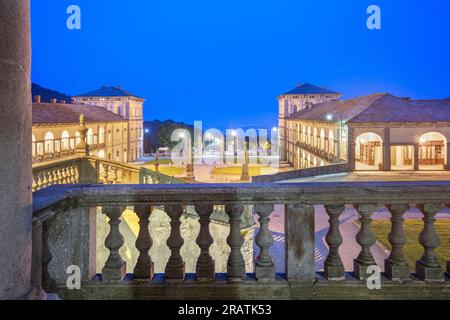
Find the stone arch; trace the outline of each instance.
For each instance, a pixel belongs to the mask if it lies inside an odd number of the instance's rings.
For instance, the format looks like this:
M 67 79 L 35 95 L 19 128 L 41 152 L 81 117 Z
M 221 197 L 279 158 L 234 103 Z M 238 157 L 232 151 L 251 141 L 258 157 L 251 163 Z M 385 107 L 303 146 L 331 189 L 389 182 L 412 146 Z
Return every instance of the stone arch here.
M 64 130 L 61 135 L 61 151 L 65 151 L 70 149 L 70 136 L 68 131 L 66 130 Z
M 335 145 L 335 140 L 334 133 L 333 129 L 330 129 L 328 135 L 328 151 L 329 153 L 334 155 L 336 154 Z
M 444 134 L 439 132 L 433 131 L 423 134 L 419 139 L 419 170 L 443 170 L 448 162 L 447 155 L 447 139 Z
M 320 149 L 322 150 L 326 150 L 326 139 L 325 130 L 322 128 L 321 127 L 320 134 Z
M 100 127 L 99 130 L 99 144 L 104 144 L 105 142 L 105 129 L 104 127 Z
M 376 133 L 372 132 L 366 132 L 361 134 L 356 138 L 355 149 L 355 169 L 364 171 L 365 170 L 373 171 L 374 170 L 383 170 L 383 141 L 381 136 Z
M 45 139 L 44 146 L 44 153 L 46 154 L 50 154 L 54 153 L 54 136 L 53 132 L 49 131 L 45 134 L 45 136 L 44 141 Z
M 313 139 L 312 144 L 314 147 L 318 147 L 318 142 L 317 144 L 318 137 L 317 139 L 318 135 L 318 132 L 317 127 L 314 127 L 313 132 Z
M 87 132 L 87 144 L 89 145 L 93 145 L 94 143 L 94 132 L 92 128 L 89 128 Z
M 313 141 L 312 136 L 312 130 L 310 126 L 309 125 L 308 129 L 307 144 L 312 145 Z

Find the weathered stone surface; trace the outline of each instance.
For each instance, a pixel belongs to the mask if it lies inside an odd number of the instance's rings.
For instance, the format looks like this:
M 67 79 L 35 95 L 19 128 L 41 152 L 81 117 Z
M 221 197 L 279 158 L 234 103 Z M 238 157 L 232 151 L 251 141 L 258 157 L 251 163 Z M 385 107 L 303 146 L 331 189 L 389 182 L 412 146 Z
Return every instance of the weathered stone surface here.
M 30 150 L 31 138 L 30 46 L 30 9 L 28 0 L 1 0 L 0 5 L 0 110 L 0 142 L 2 150 L 0 157 L 0 172 L 2 177 L 0 183 L 0 234 L 2 238 L 0 242 L 0 299 L 10 299 L 25 298 L 31 290 L 30 279 L 31 274 L 32 236 L 31 154 Z
M 91 280 L 96 274 L 96 213 L 95 208 L 75 208 L 68 211 L 58 213 L 51 219 L 44 223 L 44 232 L 43 237 L 45 245 L 43 255 L 50 258 L 47 268 L 44 272 L 47 276 L 43 279 L 46 289 L 55 285 L 65 285 L 68 277 L 67 268 L 73 265 L 80 267 L 81 273 L 81 280 L 86 281 Z
M 381 290 L 369 290 L 365 284 L 352 278 L 345 282 L 331 282 L 320 278 L 317 283 L 291 282 L 278 278 L 275 282 L 267 282 L 247 281 L 236 283 L 231 283 L 222 281 L 210 282 L 199 282 L 185 281 L 183 285 L 169 286 L 160 282 L 144 283 L 137 285 L 131 281 L 126 281 L 112 285 L 105 284 L 95 281 L 85 284 L 82 291 L 66 290 L 62 286 L 57 292 L 63 299 L 136 299 L 140 300 L 157 299 L 168 299 L 183 300 L 198 299 L 221 300 L 235 299 L 248 300 L 358 300 L 366 299 L 371 300 L 387 299 L 392 300 L 407 299 L 436 300 L 450 300 L 450 285 L 427 285 L 420 281 L 413 281 L 405 283 L 400 283 L 382 280 Z
M 285 211 L 285 245 L 286 267 L 286 275 L 289 280 L 307 280 L 312 281 L 315 277 L 314 253 L 315 249 L 314 226 L 314 207 L 309 205 L 287 205 Z

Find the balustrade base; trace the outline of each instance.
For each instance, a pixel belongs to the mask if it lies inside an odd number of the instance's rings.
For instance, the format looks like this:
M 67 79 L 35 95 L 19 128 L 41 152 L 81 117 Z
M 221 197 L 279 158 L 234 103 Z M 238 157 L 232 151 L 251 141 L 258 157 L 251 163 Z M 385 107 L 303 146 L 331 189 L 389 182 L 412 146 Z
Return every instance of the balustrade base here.
M 185 277 L 185 265 L 184 261 L 181 267 L 181 265 L 176 267 L 167 267 L 165 270 L 165 281 L 168 282 L 180 282 L 184 281 Z
M 144 280 L 152 279 L 154 275 L 154 262 L 150 262 L 152 263 L 147 267 L 136 267 L 134 270 L 134 278 L 137 279 L 146 279 Z
M 215 261 L 213 260 L 211 264 L 206 266 L 197 266 L 196 269 L 196 277 L 198 281 L 213 281 L 215 278 Z
M 256 279 L 259 281 L 264 282 L 275 281 L 275 270 L 274 266 L 264 267 L 260 267 L 262 266 L 255 265 L 255 269 Z
M 422 261 L 417 261 L 416 264 L 416 272 L 415 272 L 417 277 L 422 280 L 432 282 L 443 282 L 445 281 L 443 268 L 439 267 L 428 267 L 424 265 Z
M 110 268 L 105 266 L 102 270 L 102 280 L 107 282 L 110 281 L 119 281 L 123 280 L 126 274 L 126 262 L 123 262 L 121 266 L 118 268 Z
M 363 281 L 368 279 L 372 274 L 370 273 L 368 273 L 368 268 L 372 266 L 376 266 L 375 264 L 371 265 L 364 265 L 357 260 L 355 258 L 354 263 L 354 274 L 357 279 Z
M 62 284 L 55 288 L 55 292 L 63 299 L 128 300 L 146 300 L 153 299 L 162 300 L 166 299 L 185 300 L 199 299 L 218 300 L 240 299 L 245 300 L 271 300 L 275 299 L 290 300 L 328 300 L 391 299 L 396 300 L 400 299 L 445 300 L 450 299 L 450 283 L 440 284 L 430 284 L 416 279 L 405 283 L 392 282 L 382 275 L 381 284 L 381 290 L 369 290 L 366 284 L 352 277 L 352 274 L 347 274 L 347 281 L 339 282 L 328 281 L 318 273 L 316 283 L 288 281 L 278 275 L 275 282 L 260 282 L 256 281 L 253 274 L 249 274 L 246 281 L 231 283 L 225 280 L 226 276 L 218 273 L 214 282 L 203 282 L 195 281 L 195 276 L 188 274 L 183 282 L 176 285 L 164 284 L 164 275 L 156 274 L 153 280 L 147 282 L 133 281 L 133 275 L 128 275 L 123 281 L 114 283 L 105 283 L 97 279 L 82 283 L 83 290 L 70 290 Z
M 389 261 L 387 259 L 385 262 L 385 273 L 387 277 L 393 281 L 407 281 L 411 279 L 411 269 L 408 265 L 404 266 L 395 265 Z
M 334 281 L 341 281 L 345 280 L 345 272 L 344 267 L 343 265 L 337 266 L 329 266 L 325 265 L 324 270 L 327 280 Z

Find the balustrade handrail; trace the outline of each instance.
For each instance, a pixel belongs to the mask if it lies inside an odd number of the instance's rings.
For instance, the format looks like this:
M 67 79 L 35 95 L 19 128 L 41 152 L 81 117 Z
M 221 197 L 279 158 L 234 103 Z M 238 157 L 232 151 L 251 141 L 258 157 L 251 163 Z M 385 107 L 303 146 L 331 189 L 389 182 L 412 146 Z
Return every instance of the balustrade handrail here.
M 450 182 L 444 181 L 422 181 L 418 182 L 325 182 L 303 183 L 274 183 L 234 184 L 144 185 L 94 185 L 90 184 L 64 185 L 56 185 L 38 191 L 33 194 L 33 210 L 35 214 L 56 205 L 60 205 L 62 201 L 70 199 L 83 206 L 102 206 L 152 204 L 174 204 L 193 205 L 197 203 L 206 203 L 221 204 L 232 203 L 249 204 L 258 203 L 279 204 L 301 203 L 311 205 L 364 204 L 368 203 L 383 204 L 431 204 L 446 205 L 450 204 Z
M 44 169 L 61 166 L 62 165 L 75 162 L 80 160 L 84 157 L 82 157 L 78 155 L 71 155 L 63 158 L 53 159 L 48 161 L 42 162 L 33 163 L 32 167 L 34 172 L 42 169 Z

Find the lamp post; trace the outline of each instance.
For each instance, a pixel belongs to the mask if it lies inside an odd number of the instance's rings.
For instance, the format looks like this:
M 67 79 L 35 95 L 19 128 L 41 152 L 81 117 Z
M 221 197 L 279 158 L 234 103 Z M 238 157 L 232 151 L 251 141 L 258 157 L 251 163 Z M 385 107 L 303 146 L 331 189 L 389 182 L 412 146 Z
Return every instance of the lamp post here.
M 186 178 L 193 180 L 195 179 L 194 170 L 194 157 L 192 147 L 192 143 L 191 139 L 189 139 L 188 144 L 188 161 L 186 167 Z
M 242 170 L 241 181 L 248 181 L 250 180 L 249 171 L 249 152 L 248 154 L 249 143 L 247 139 L 246 139 L 244 143 L 244 163 L 242 167 Z

